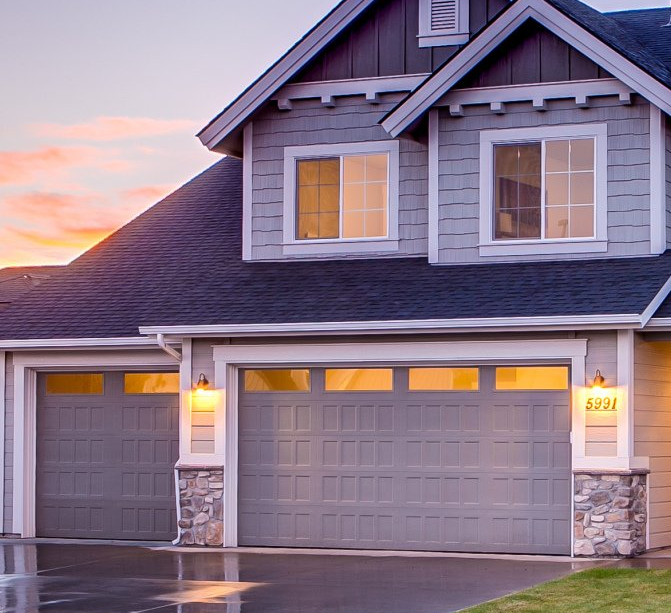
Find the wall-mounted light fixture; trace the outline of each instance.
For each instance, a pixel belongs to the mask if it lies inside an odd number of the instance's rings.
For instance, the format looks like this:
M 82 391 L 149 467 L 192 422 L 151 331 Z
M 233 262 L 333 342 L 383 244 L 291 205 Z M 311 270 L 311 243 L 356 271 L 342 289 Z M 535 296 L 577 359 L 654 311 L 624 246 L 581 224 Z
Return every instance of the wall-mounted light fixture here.
M 194 387 L 195 393 L 201 393 L 206 391 L 209 389 L 210 383 L 204 373 L 201 373 Z
M 600 370 L 597 370 L 593 381 L 592 388 L 595 389 L 600 389 L 604 387 L 605 383 L 605 379 L 602 375 Z

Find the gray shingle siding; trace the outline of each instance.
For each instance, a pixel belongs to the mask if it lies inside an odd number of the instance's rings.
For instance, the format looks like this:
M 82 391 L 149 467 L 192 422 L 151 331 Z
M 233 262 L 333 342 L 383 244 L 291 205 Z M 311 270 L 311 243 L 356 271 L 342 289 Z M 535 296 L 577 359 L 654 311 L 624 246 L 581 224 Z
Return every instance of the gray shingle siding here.
M 487 107 L 466 107 L 465 117 L 453 118 L 445 110 L 441 111 L 439 126 L 439 246 L 441 263 L 478 263 L 506 260 L 501 257 L 479 257 L 480 177 L 480 131 L 484 130 L 589 123 L 608 123 L 608 252 L 590 257 L 611 257 L 643 255 L 650 253 L 650 164 L 649 155 L 650 139 L 649 104 L 639 99 L 630 106 L 619 104 L 616 98 L 597 99 L 589 109 L 576 109 L 572 102 L 556 101 L 551 103 L 547 112 L 540 113 L 531 109 L 528 104 L 507 105 L 505 115 L 493 115 Z M 528 256 L 524 259 L 558 259 L 585 258 L 585 254 L 563 255 Z
M 665 132 L 666 154 L 665 174 L 666 178 L 666 216 L 667 238 L 667 247 L 671 247 L 671 119 L 667 116 L 665 116 L 666 129 Z
M 401 95 L 385 95 L 377 106 L 366 103 L 363 97 L 339 98 L 335 108 L 324 108 L 318 100 L 296 101 L 291 112 L 280 111 L 270 106 L 253 122 L 252 259 L 259 260 L 289 259 L 282 255 L 283 232 L 283 164 L 285 147 L 311 145 L 390 140 L 389 136 L 378 124 L 381 117 L 400 99 Z M 428 192 L 428 150 L 425 145 L 405 139 L 400 141 L 399 198 L 399 252 L 392 256 L 412 256 L 427 254 L 428 214 L 427 210 Z

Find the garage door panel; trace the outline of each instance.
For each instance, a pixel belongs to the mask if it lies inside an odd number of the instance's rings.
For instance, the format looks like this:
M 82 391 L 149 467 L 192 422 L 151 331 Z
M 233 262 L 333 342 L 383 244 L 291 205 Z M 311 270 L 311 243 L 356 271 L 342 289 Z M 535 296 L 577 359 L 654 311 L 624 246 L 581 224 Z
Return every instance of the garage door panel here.
M 104 396 L 85 395 L 75 396 L 46 395 L 45 375 L 38 375 L 36 518 L 37 535 L 70 538 L 101 538 L 169 540 L 175 537 L 176 517 L 174 483 L 174 465 L 178 457 L 178 395 L 157 395 L 127 396 L 123 394 L 123 372 L 104 373 Z
M 246 545 L 378 548 L 535 553 L 567 553 L 569 548 L 570 479 L 570 447 L 568 437 L 568 392 L 493 392 L 494 368 L 481 367 L 480 391 L 435 393 L 407 391 L 407 369 L 395 369 L 395 392 L 323 392 L 323 369 L 312 369 L 312 389 L 307 393 L 240 393 L 239 544 Z

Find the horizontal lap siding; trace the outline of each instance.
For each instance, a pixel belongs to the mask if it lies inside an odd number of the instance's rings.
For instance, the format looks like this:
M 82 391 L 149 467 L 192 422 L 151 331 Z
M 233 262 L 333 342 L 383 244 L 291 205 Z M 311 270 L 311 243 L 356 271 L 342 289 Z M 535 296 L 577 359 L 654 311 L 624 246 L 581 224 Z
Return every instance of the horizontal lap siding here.
M 285 259 L 282 253 L 283 233 L 283 181 L 284 147 L 390 140 L 388 134 L 377 124 L 402 96 L 398 95 L 383 96 L 381 105 L 367 104 L 362 97 L 339 98 L 335 108 L 325 108 L 316 100 L 294 102 L 293 111 L 280 111 L 275 108 L 268 108 L 253 122 L 253 133 L 252 232 L 253 259 Z M 421 255 L 427 252 L 428 151 L 426 146 L 412 141 L 400 140 L 399 228 L 400 248 L 399 255 Z
M 635 361 L 635 385 L 634 412 L 635 456 L 650 457 L 650 466 L 651 472 L 649 484 L 650 514 L 650 540 L 649 547 L 653 548 L 671 545 L 671 344 L 646 342 L 639 339 L 636 344 Z
M 478 248 L 479 243 L 480 177 L 480 131 L 485 130 L 588 123 L 608 123 L 608 252 L 597 256 L 602 257 L 644 255 L 650 252 L 649 234 L 650 162 L 649 104 L 642 102 L 629 106 L 619 104 L 615 98 L 595 100 L 591 109 L 579 109 L 567 101 L 556 101 L 551 103 L 547 112 L 532 111 L 529 104 L 510 104 L 503 115 L 492 114 L 487 106 L 466 107 L 465 117 L 450 117 L 446 109 L 440 113 L 439 131 L 439 261 L 443 263 L 481 263 L 510 259 L 503 257 L 480 258 Z M 584 258 L 585 254 L 568 254 L 560 256 L 529 256 L 535 259 Z
M 221 340 L 203 339 L 194 339 L 192 343 L 192 350 L 191 354 L 192 362 L 192 381 L 197 381 L 201 372 L 209 380 L 212 388 L 216 386 L 213 356 L 213 345 L 218 342 L 221 344 Z M 213 424 L 214 414 L 199 415 L 195 411 L 192 415 L 191 448 L 192 453 L 213 453 L 215 441 L 215 428 Z
M 588 340 L 588 353 L 586 359 L 586 387 L 591 386 L 597 369 L 601 371 L 606 380 L 607 387 L 617 386 L 617 332 L 605 331 L 603 332 L 592 332 L 585 336 Z M 586 413 L 586 429 L 585 433 L 586 447 L 586 456 L 617 456 L 617 413 Z
M 14 435 L 13 431 L 14 423 L 14 373 L 13 358 L 11 353 L 6 353 L 5 376 L 5 389 L 0 392 L 4 393 L 5 401 L 5 425 L 4 440 L 5 444 L 4 471 L 4 525 L 1 530 L 5 533 L 8 534 L 13 532 L 13 510 L 12 506 L 13 500 L 13 472 L 14 460 L 13 455 Z

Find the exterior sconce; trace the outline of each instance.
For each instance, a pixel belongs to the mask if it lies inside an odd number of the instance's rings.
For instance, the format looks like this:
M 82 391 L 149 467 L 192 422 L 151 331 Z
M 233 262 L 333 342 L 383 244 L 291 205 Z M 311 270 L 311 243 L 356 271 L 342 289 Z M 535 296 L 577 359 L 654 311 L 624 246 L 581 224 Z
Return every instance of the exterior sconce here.
M 196 393 L 202 393 L 208 390 L 210 385 L 209 381 L 206 377 L 204 373 L 201 373 L 196 384 L 195 383 L 194 389 Z
M 600 389 L 604 387 L 605 383 L 605 379 L 602 375 L 600 370 L 597 370 L 593 381 L 592 388 L 595 389 Z

